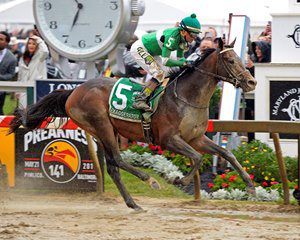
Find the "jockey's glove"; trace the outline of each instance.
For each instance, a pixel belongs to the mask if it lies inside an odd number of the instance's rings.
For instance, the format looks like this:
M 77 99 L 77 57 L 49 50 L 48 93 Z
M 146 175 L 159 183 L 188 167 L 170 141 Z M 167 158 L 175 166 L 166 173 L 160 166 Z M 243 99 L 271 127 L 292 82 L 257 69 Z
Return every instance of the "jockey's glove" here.
M 192 68 L 193 70 L 194 66 L 193 61 L 186 61 L 183 66 L 183 68 L 190 68 L 191 69 Z

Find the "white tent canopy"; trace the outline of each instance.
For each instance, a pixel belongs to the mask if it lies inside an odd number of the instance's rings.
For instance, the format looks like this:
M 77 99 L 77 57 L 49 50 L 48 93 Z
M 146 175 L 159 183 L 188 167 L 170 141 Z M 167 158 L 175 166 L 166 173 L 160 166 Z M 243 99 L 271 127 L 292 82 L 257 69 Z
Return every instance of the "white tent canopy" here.
M 267 21 L 271 19 L 270 13 L 275 12 L 286 12 L 288 4 L 287 0 L 282 0 L 278 1 L 272 0 L 218 0 L 145 0 L 146 6 L 146 10 L 144 14 L 140 19 L 138 29 L 140 31 L 160 29 L 174 26 L 176 22 L 189 15 L 192 13 L 196 13 L 200 21 L 203 26 L 214 26 L 223 30 L 223 26 L 228 26 L 228 19 L 229 13 L 238 14 L 238 15 L 243 14 L 249 16 L 251 21 L 250 25 L 263 27 Z M 11 24 L 26 25 L 30 24 L 32 26 L 34 22 L 32 7 L 32 0 L 14 0 L 0 5 L 0 24 L 11 25 Z
M 0 5 L 0 24 L 34 24 L 34 21 L 32 7 L 32 0 L 17 0 L 10 2 Z

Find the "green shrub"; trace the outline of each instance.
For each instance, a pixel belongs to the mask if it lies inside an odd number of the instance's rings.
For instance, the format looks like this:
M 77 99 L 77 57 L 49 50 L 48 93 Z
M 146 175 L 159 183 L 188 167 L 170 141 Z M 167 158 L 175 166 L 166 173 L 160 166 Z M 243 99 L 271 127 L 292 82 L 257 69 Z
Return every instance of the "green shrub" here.
M 294 180 L 298 178 L 298 162 L 297 158 L 289 157 L 284 157 L 284 161 L 286 166 L 287 174 L 287 178 L 288 176 L 289 181 L 296 181 Z
M 257 140 L 255 140 L 248 144 L 243 144 L 233 151 L 234 156 L 235 155 L 237 159 L 248 173 L 254 175 L 254 181 L 260 183 L 265 182 L 269 182 L 280 181 L 280 175 L 275 153 L 268 145 Z

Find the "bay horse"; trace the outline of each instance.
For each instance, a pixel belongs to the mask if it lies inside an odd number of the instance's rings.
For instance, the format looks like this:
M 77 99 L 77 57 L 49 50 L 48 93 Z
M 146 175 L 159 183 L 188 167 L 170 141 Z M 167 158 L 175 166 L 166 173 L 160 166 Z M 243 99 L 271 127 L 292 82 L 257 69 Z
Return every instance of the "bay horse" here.
M 199 59 L 194 62 L 194 68 L 182 70 L 175 78 L 171 78 L 170 82 L 160 100 L 157 110 L 153 115 L 151 125 L 155 144 L 159 145 L 163 148 L 194 160 L 194 165 L 189 173 L 181 179 L 175 179 L 176 183 L 186 185 L 190 182 L 202 163 L 202 154 L 207 153 L 220 156 L 229 161 L 246 183 L 248 192 L 255 193 L 255 188 L 249 176 L 236 159 L 232 153 L 216 144 L 204 135 L 208 124 L 208 108 L 210 99 L 217 84 L 220 80 L 229 82 L 237 87 L 242 88 L 245 92 L 254 90 L 257 82 L 246 69 L 233 49 L 234 42 L 223 49 L 215 49 L 208 51 Z M 157 182 L 147 174 L 122 160 L 118 144 L 117 134 L 134 141 L 145 142 L 143 131 L 140 123 L 129 122 L 109 116 L 109 97 L 116 80 L 112 78 L 101 77 L 89 80 L 73 90 L 59 90 L 52 92 L 36 103 L 25 109 L 16 109 L 15 117 L 10 126 L 10 132 L 14 132 L 22 125 L 29 130 L 37 129 L 48 116 L 57 117 L 69 117 L 80 127 L 95 137 L 99 145 L 104 149 L 108 173 L 115 183 L 127 206 L 136 210 L 142 209 L 133 200 L 121 179 L 119 168 L 124 169 L 149 184 L 154 188 L 158 186 Z

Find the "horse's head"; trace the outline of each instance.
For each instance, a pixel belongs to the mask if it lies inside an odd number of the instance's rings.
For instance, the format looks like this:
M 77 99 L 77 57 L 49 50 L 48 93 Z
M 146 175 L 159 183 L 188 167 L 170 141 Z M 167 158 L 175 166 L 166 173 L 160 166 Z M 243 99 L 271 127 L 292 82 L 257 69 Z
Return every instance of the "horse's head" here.
M 224 49 L 219 51 L 218 57 L 217 70 L 217 74 L 223 77 L 222 81 L 226 81 L 232 84 L 237 87 L 241 87 L 245 93 L 254 90 L 256 86 L 257 82 L 252 76 L 248 70 L 246 69 L 241 60 L 238 56 L 233 49 L 235 41 L 233 41 L 230 45 L 227 46 L 226 45 Z

